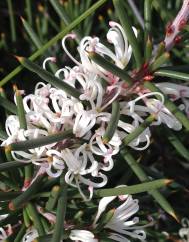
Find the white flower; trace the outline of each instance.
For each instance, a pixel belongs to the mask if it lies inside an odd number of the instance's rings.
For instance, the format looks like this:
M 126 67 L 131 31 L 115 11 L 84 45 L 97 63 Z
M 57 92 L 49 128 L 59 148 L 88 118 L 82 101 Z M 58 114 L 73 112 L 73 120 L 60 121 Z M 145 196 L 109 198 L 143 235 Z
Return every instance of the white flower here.
M 168 127 L 176 130 L 180 130 L 182 127 L 181 123 L 177 120 L 174 116 L 164 105 L 164 97 L 161 93 L 157 92 L 149 92 L 151 93 L 142 94 L 137 98 L 136 99 L 129 102 L 128 104 L 130 107 L 130 111 L 133 112 L 135 111 L 137 114 L 138 110 L 140 112 L 147 112 L 155 115 L 157 122 L 153 122 L 152 125 L 158 125 L 162 123 L 165 123 Z M 140 100 L 143 100 L 146 106 L 144 107 L 138 105 L 135 109 L 135 106 L 136 102 Z M 146 97 L 155 96 L 153 95 L 160 96 L 161 100 L 161 101 L 154 98 L 148 98 Z
M 9 117 L 8 115 L 7 121 L 6 119 L 5 125 L 6 133 L 9 135 L 7 136 L 17 135 L 18 132 L 20 127 L 19 121 L 18 117 L 14 115 L 10 115 Z
M 189 87 L 185 85 L 182 85 L 173 83 L 165 82 L 161 82 L 163 83 L 158 83 L 156 84 L 160 89 L 161 90 L 166 94 L 167 94 L 172 101 L 175 101 L 179 99 L 184 103 L 180 105 L 180 109 L 184 109 L 188 117 L 189 117 Z
M 107 177 L 99 171 L 98 163 L 94 158 L 91 152 L 87 150 L 87 145 L 86 143 L 82 145 L 79 148 L 74 151 L 67 148 L 65 149 L 61 152 L 63 160 L 64 160 L 68 168 L 68 170 L 65 176 L 65 181 L 69 184 L 73 186 L 78 188 L 81 195 L 85 200 L 92 199 L 93 189 L 90 188 L 92 188 L 103 187 L 107 182 Z M 88 199 L 82 191 L 80 187 L 80 183 L 88 186 L 90 194 Z M 92 182 L 92 177 L 100 178 L 101 182 Z M 85 176 L 90 174 L 91 178 L 85 178 Z
M 5 240 L 7 240 L 5 239 L 9 236 L 8 235 L 5 230 L 5 229 L 1 227 L 0 230 L 0 242 L 3 242 Z
M 156 120 L 151 123 L 151 127 L 153 125 L 160 125 L 161 123 L 165 123 L 168 127 L 173 129 L 176 130 L 180 130 L 182 127 L 181 123 L 177 120 L 173 114 L 164 106 L 164 97 L 161 93 L 157 92 L 150 92 L 152 93 L 147 93 L 145 94 L 139 93 L 139 97 L 135 98 L 135 99 L 130 101 L 125 105 L 121 104 L 121 114 L 132 117 L 134 121 L 130 124 L 124 122 L 120 120 L 118 123 L 118 128 L 120 128 L 128 133 L 132 133 L 134 129 L 138 127 L 141 123 L 143 123 L 145 118 L 150 114 L 154 115 L 154 116 Z M 137 150 L 141 150 L 145 149 L 149 146 L 151 133 L 149 128 L 146 128 L 140 135 L 128 145 Z M 122 130 L 119 134 L 121 137 L 121 139 L 123 139 L 128 135 L 125 135 Z M 159 100 L 155 98 L 148 98 L 152 96 L 156 95 L 160 96 L 161 100 Z M 141 101 L 141 99 L 144 103 L 144 105 L 138 105 L 137 102 Z M 141 147 L 142 146 L 139 146 L 141 142 L 146 142 L 145 146 Z
M 43 70 L 44 68 L 46 71 L 47 67 L 46 69 L 46 64 L 50 61 L 54 63 L 56 63 L 56 58 L 54 57 L 47 57 L 43 62 Z
M 103 140 L 103 136 L 105 133 L 105 129 L 101 127 L 95 131 L 95 134 L 91 137 L 90 142 L 90 148 L 92 152 L 96 155 L 104 157 L 103 159 L 104 163 L 101 163 L 101 169 L 105 171 L 108 171 L 112 169 L 114 164 L 113 161 L 112 156 L 116 155 L 119 151 L 119 146 L 121 145 L 121 141 L 120 138 L 116 132 L 114 134 L 111 140 L 106 144 L 104 144 Z
M 115 64 L 122 69 L 124 69 L 128 63 L 131 57 L 132 51 L 132 49 L 130 45 L 128 47 L 128 42 L 127 37 L 121 25 L 115 22 L 111 21 L 110 20 L 109 24 L 111 27 L 107 34 L 107 37 L 108 41 L 114 45 L 115 52 L 115 56 L 117 57 L 114 57 L 115 61 Z M 135 28 L 133 28 L 136 36 L 137 34 L 137 32 Z
M 11 153 L 14 159 L 18 161 L 27 163 L 31 162 L 35 162 L 37 158 L 38 159 L 43 158 L 46 152 L 46 150 L 55 145 L 53 142 L 52 144 L 31 149 L 30 148 L 28 152 L 22 151 L 11 151 Z M 48 132 L 42 129 L 36 129 L 30 129 L 24 130 L 22 129 L 18 130 L 17 134 L 15 134 L 15 133 L 6 140 L 1 144 L 3 146 L 8 145 L 14 142 L 22 141 L 26 141 L 28 139 L 33 139 L 43 137 L 48 135 Z
M 83 108 L 81 105 L 80 109 L 80 113 L 79 111 L 76 115 L 75 121 L 73 127 L 73 132 L 76 136 L 77 137 L 82 137 L 88 132 L 92 129 L 96 122 L 96 115 L 95 113 L 91 111 L 87 111 L 83 110 Z M 78 108 L 79 110 L 79 107 Z
M 63 169 L 64 171 L 65 166 L 62 158 L 62 154 L 56 150 L 51 149 L 47 151 L 46 154 L 50 159 L 50 161 L 48 163 L 48 167 L 46 169 L 46 173 L 51 177 L 59 177 L 62 173 Z
M 9 223 L 6 227 L 5 225 L 5 228 L 1 227 L 0 228 L 0 242 L 2 242 L 6 241 L 7 237 L 13 233 L 12 227 Z M 2 219 L 6 217 L 7 217 L 7 215 L 3 215 Z M 6 230 L 4 229 L 6 228 Z
M 137 239 L 144 241 L 146 237 L 146 235 L 143 229 L 146 226 L 137 226 L 135 225 L 139 222 L 139 218 L 137 217 L 132 218 L 135 213 L 139 210 L 138 200 L 134 199 L 133 199 L 131 195 L 126 195 L 122 196 L 118 196 L 123 202 L 120 206 L 116 208 L 113 214 L 113 215 L 104 227 L 104 229 L 109 229 L 112 231 L 108 237 L 114 240 L 122 242 L 126 241 L 130 241 L 129 239 L 125 238 L 125 236 Z M 98 221 L 101 215 L 106 209 L 108 204 L 116 198 L 116 196 L 112 196 L 110 197 L 105 197 L 100 200 L 99 204 L 98 211 L 93 224 L 94 228 L 98 225 Z
M 181 221 L 182 227 L 179 231 L 179 235 L 181 239 L 182 237 L 182 242 L 189 242 L 189 220 L 187 218 L 183 218 Z
M 75 64 L 86 71 L 97 74 L 102 77 L 110 83 L 111 83 L 112 76 L 109 72 L 105 70 L 89 59 L 88 54 L 89 51 L 94 51 L 99 54 L 103 56 L 107 56 L 113 60 L 114 64 L 118 66 L 119 68 L 124 69 L 128 63 L 131 57 L 132 51 L 132 49 L 130 45 L 128 47 L 128 41 L 125 33 L 121 25 L 115 22 L 112 21 L 109 23 L 111 27 L 107 34 L 107 38 L 108 42 L 114 45 L 114 49 L 115 53 L 110 49 L 100 42 L 99 38 L 97 37 L 91 38 L 93 37 L 88 36 L 84 37 L 81 41 L 78 47 L 78 51 L 80 56 L 81 62 L 81 63 L 74 58 L 68 50 L 65 43 L 68 38 L 74 39 L 76 36 L 73 34 L 69 34 L 63 38 L 62 43 L 63 48 L 66 53 Z M 137 32 L 135 28 L 133 28 L 135 35 L 137 35 Z M 116 79 L 118 78 L 114 77 L 112 78 Z
M 31 242 L 36 238 L 39 236 L 39 235 L 36 229 L 31 227 L 31 228 L 28 229 L 22 240 L 22 242 Z
M 98 239 L 96 239 L 93 233 L 89 231 L 85 230 L 71 230 L 71 232 L 69 236 L 70 239 L 77 242 L 98 242 Z
M 126 105 L 125 108 L 120 111 L 120 113 L 130 117 L 133 119 L 132 123 L 127 123 L 120 120 L 119 119 L 118 126 L 118 131 L 119 135 L 121 138 L 121 140 L 127 137 L 127 133 L 132 133 L 144 120 L 136 111 L 137 107 L 135 105 L 135 112 L 131 112 Z M 150 144 L 150 141 L 151 133 L 149 128 L 146 128 L 140 135 L 131 142 L 128 145 L 134 149 L 137 150 L 143 150 L 147 148 Z M 141 146 L 141 143 L 147 143 L 143 146 Z M 142 107 L 143 109 L 143 106 Z

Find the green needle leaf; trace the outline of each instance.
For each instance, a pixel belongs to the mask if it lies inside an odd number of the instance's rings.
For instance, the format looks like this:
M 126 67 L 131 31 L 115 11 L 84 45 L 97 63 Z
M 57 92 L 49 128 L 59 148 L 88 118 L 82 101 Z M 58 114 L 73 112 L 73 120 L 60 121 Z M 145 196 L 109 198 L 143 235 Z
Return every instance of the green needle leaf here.
M 54 209 L 57 203 L 60 191 L 60 186 L 57 185 L 53 187 L 50 194 L 49 198 L 46 204 L 46 209 L 49 211 L 55 210 Z
M 143 132 L 146 128 L 150 126 L 150 125 L 155 119 L 155 115 L 150 115 L 144 120 L 144 122 L 140 124 L 142 125 L 140 125 L 129 134 L 125 137 L 123 141 L 125 145 L 128 145 L 129 144 Z
M 56 222 L 53 234 L 51 241 L 52 242 L 60 242 L 63 237 L 64 233 L 64 222 L 66 213 L 67 203 L 67 184 L 65 181 L 65 177 L 64 179 L 65 174 L 64 173 L 61 175 L 60 182 L 60 187 L 61 191 L 60 192 L 60 196 L 58 200 L 58 202 L 56 214 Z
M 170 55 L 169 52 L 166 52 L 164 53 L 159 57 L 151 64 L 149 68 L 152 72 L 156 70 L 160 67 L 170 59 Z
M 1 192 L 0 190 L 0 201 L 10 201 L 8 200 L 13 199 L 16 198 L 19 194 L 20 196 L 20 194 L 19 190 L 17 193 L 17 191 L 5 192 Z
M 94 52 L 89 52 L 88 55 L 90 59 L 91 59 L 100 66 L 106 70 L 109 71 L 115 75 L 119 77 L 123 80 L 129 85 L 127 86 L 131 86 L 133 82 L 132 78 L 124 71 L 104 58 L 100 55 Z
M 144 24 L 145 44 L 145 62 L 149 62 L 150 58 L 151 58 L 153 45 L 152 43 L 151 30 L 151 25 L 152 9 L 152 0 L 145 0 L 144 3 Z
M 14 114 L 17 114 L 17 110 L 16 105 L 7 99 L 1 96 L 0 97 L 0 106 L 1 106 L 10 112 Z
M 150 60 L 152 55 L 152 50 L 153 46 L 151 38 L 148 36 L 145 48 L 145 61 L 147 64 Z
M 64 22 L 67 25 L 69 25 L 71 21 L 70 17 L 65 10 L 65 8 L 60 4 L 58 0 L 50 0 L 50 2 L 56 12 L 59 16 Z M 81 33 L 77 30 L 74 30 L 75 34 L 76 32 L 77 38 L 81 39 L 82 37 Z
M 103 141 L 104 143 L 108 143 L 112 138 L 115 132 L 119 121 L 120 113 L 120 106 L 118 101 L 114 101 L 112 104 L 112 112 L 110 120 L 107 127 L 105 131 L 105 133 L 103 137 Z
M 182 143 L 174 133 L 174 131 L 173 133 L 170 129 L 166 129 L 166 131 L 168 135 L 168 139 L 173 146 L 181 157 L 182 157 L 186 160 L 189 161 L 189 152 L 188 150 Z
M 27 190 L 20 195 L 14 199 L 9 203 L 9 209 L 11 210 L 15 210 L 21 207 L 30 200 L 31 200 L 33 195 L 39 190 L 40 190 L 40 187 L 42 183 L 43 177 L 44 179 L 43 175 L 39 175 L 36 179 L 27 189 Z
M 9 15 L 10 21 L 10 26 L 11 34 L 12 42 L 15 42 L 16 40 L 16 31 L 15 18 L 13 10 L 13 7 L 12 0 L 7 0 L 8 8 Z
M 34 226 L 37 230 L 40 237 L 41 236 L 45 235 L 45 231 L 43 227 L 43 225 L 41 221 L 41 219 L 34 204 L 30 203 L 29 202 L 26 208 L 28 213 L 34 224 Z
M 156 76 L 159 76 L 171 78 L 185 81 L 189 81 L 189 74 L 175 71 L 169 70 L 160 70 L 162 69 L 159 70 L 154 72 L 155 77 Z
M 41 41 L 38 36 L 34 31 L 28 22 L 22 17 L 21 18 L 24 28 L 28 34 L 35 46 L 39 49 L 43 46 Z
M 16 161 L 10 161 L 8 162 L 0 163 L 0 172 L 3 172 L 8 170 L 12 170 L 14 168 L 18 168 L 28 165 L 28 163 L 23 163 Z
M 20 128 L 26 130 L 27 130 L 27 124 L 26 120 L 24 107 L 23 104 L 23 100 L 21 94 L 16 85 L 14 85 L 14 88 L 13 86 L 15 92 L 17 107 L 18 116 L 19 120 Z M 25 172 L 25 182 L 28 183 L 30 182 L 33 174 L 32 175 L 33 171 L 33 165 L 31 164 L 29 165 L 24 168 Z
M 26 9 L 25 10 L 27 15 L 27 19 L 31 27 L 32 25 L 32 0 L 27 0 L 25 1 L 26 7 Z
M 116 196 L 118 196 L 128 194 L 134 194 L 146 192 L 150 192 L 151 190 L 158 189 L 162 187 L 166 186 L 172 182 L 172 180 L 166 179 L 158 179 L 158 180 L 147 182 L 142 183 L 140 184 L 123 187 L 112 188 L 108 189 L 98 189 L 95 193 L 94 192 L 95 196 L 101 197 Z
M 20 229 L 20 230 L 17 235 L 15 239 L 14 238 L 14 242 L 20 242 L 22 239 L 26 231 L 26 226 L 23 224 Z
M 17 111 L 19 120 L 20 128 L 26 130 L 27 128 L 27 124 L 26 120 L 24 107 L 23 104 L 23 100 L 21 94 L 16 85 L 14 85 L 13 88 L 15 92 L 17 107 Z
M 23 141 L 22 141 L 15 143 L 10 144 L 7 148 L 7 149 L 16 151 L 17 150 L 26 150 L 35 148 L 50 144 L 52 143 L 61 141 L 67 138 L 73 137 L 72 130 L 68 130 L 66 131 L 57 133 L 47 136 L 46 136 L 39 138 Z
M 16 57 L 21 64 L 26 68 L 31 71 L 35 73 L 39 76 L 45 81 L 49 82 L 52 85 L 63 90 L 70 95 L 78 99 L 81 94 L 79 91 L 68 84 L 64 82 L 58 78 L 56 77 L 51 73 L 45 70 L 38 65 L 30 61 L 30 60 L 23 57 Z
M 26 208 L 23 208 L 23 218 L 25 226 L 28 228 L 31 226 L 31 221 Z
M 125 150 L 121 150 L 121 154 L 130 167 L 139 179 L 142 182 L 149 181 L 149 179 L 145 172 L 143 170 L 131 154 L 127 149 L 123 149 Z M 177 220 L 178 220 L 173 208 L 172 207 L 169 203 L 159 191 L 155 189 L 156 190 L 153 190 L 149 191 L 149 195 L 150 193 L 156 201 L 165 211 Z

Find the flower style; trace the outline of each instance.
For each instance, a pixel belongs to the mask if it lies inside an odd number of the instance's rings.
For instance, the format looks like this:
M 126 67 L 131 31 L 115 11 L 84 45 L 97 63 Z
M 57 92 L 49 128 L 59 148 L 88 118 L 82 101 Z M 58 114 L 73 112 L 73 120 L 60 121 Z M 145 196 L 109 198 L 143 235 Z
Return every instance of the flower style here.
M 98 242 L 98 239 L 95 239 L 95 237 L 93 233 L 89 231 L 85 230 L 71 230 L 71 232 L 69 236 L 70 239 L 77 242 Z

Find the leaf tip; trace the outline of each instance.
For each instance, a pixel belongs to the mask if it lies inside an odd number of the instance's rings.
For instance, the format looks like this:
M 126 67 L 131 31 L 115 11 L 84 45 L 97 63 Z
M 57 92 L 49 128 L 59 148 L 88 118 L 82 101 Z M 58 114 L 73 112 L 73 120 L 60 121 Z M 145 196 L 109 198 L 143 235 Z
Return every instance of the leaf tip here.
M 168 52 L 165 53 L 165 58 L 168 59 L 170 58 L 170 53 Z
M 14 56 L 21 64 L 25 59 L 25 58 L 21 56 L 14 55 Z
M 11 145 L 8 145 L 4 147 L 5 153 L 7 153 L 11 151 L 12 149 L 11 150 Z
M 165 179 L 165 185 L 168 185 L 174 182 L 174 180 L 172 179 Z
M 23 24 L 25 21 L 25 20 L 21 15 L 20 18 Z
M 9 210 L 14 211 L 15 210 L 15 206 L 14 206 L 13 202 L 9 202 L 8 206 Z
M 15 93 L 18 89 L 17 85 L 15 84 L 13 84 L 13 89 Z
M 173 212 L 171 212 L 170 214 L 179 224 L 180 222 L 180 220 L 177 215 Z

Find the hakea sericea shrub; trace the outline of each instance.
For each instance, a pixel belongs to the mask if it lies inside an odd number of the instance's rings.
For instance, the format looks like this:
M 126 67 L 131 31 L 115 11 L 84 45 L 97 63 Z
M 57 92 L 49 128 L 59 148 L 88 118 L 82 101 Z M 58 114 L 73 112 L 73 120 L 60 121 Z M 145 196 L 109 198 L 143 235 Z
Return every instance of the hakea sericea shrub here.
M 121 24 L 111 21 L 109 30 L 107 34 L 107 44 L 102 43 L 100 38 L 87 36 L 82 39 L 77 48 L 79 59 L 75 58 L 70 52 L 67 43 L 70 39 L 76 39 L 76 35 L 71 33 L 62 38 L 62 46 L 64 51 L 74 63 L 74 67 L 66 66 L 56 71 L 54 75 L 47 71 L 49 63 L 56 61 L 54 57 L 50 57 L 44 60 L 43 68 L 22 57 L 17 57 L 23 66 L 40 76 L 45 81 L 37 83 L 33 94 L 26 95 L 14 85 L 15 94 L 14 99 L 16 106 L 11 103 L 7 108 L 16 114 L 7 116 L 5 124 L 7 137 L 1 138 L 7 160 L 16 167 L 24 167 L 24 173 L 19 174 L 24 182 L 23 186 L 16 189 L 18 193 L 8 204 L 8 208 L 12 213 L 7 217 L 5 213 L 2 218 L 2 226 L 9 224 L 7 228 L 1 227 L 1 241 L 12 235 L 14 230 L 21 227 L 20 231 L 17 235 L 17 240 L 26 242 L 33 241 L 50 241 L 57 242 L 68 238 L 75 241 L 128 241 L 132 238 L 145 241 L 146 235 L 143 228 L 152 224 L 152 222 L 142 226 L 138 225 L 139 218 L 132 216 L 139 210 L 138 201 L 125 193 L 130 188 L 123 185 L 117 187 L 103 197 L 103 190 L 99 190 L 108 183 L 108 172 L 114 168 L 114 157 L 121 152 L 141 181 L 147 181 L 148 178 L 129 152 L 124 146 L 128 146 L 134 150 L 140 151 L 147 149 L 150 144 L 151 132 L 149 127 L 164 124 L 170 129 L 177 131 L 181 130 L 183 126 L 189 130 L 189 122 L 187 117 L 189 113 L 189 86 L 168 82 L 154 82 L 156 75 L 164 75 L 156 70 L 170 59 L 169 51 L 179 39 L 180 32 L 188 18 L 188 1 L 183 1 L 183 6 L 173 23 L 168 26 L 164 43 L 160 43 L 160 48 L 152 53 L 152 42 L 148 35 L 145 60 L 143 64 L 137 45 L 137 30 L 124 21 L 121 1 L 115 0 L 115 8 L 120 14 Z M 64 221 L 66 210 L 66 201 L 70 191 L 75 193 L 79 192 L 81 198 L 86 202 L 92 201 L 93 197 L 99 194 L 102 198 L 99 203 L 96 215 L 86 224 L 81 220 L 79 225 L 71 221 Z M 175 217 L 174 212 L 166 200 L 156 189 L 151 194 L 165 210 Z M 52 187 L 49 199 L 44 209 L 44 199 L 31 203 L 38 191 Z M 15 216 L 22 207 L 23 211 L 24 224 L 19 216 L 15 224 L 9 223 L 10 216 Z M 146 191 L 165 185 L 170 181 L 161 181 L 155 183 L 151 182 L 151 187 L 146 185 Z M 133 54 L 135 59 L 137 68 L 127 72 L 126 68 Z M 117 204 L 108 209 L 116 197 L 119 198 Z M 15 175 L 8 171 L 12 181 L 16 179 Z M 169 72 L 165 75 L 175 74 Z M 179 101 L 179 105 L 173 104 Z M 145 191 L 143 186 L 141 191 Z

